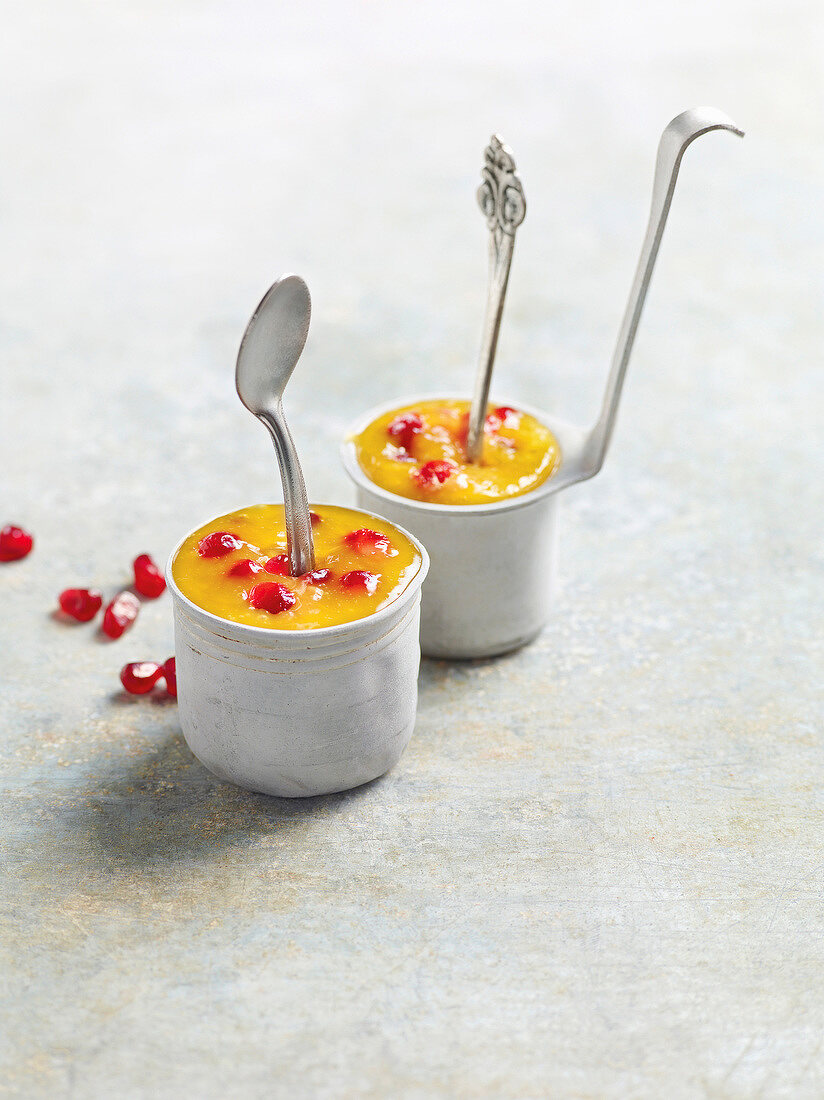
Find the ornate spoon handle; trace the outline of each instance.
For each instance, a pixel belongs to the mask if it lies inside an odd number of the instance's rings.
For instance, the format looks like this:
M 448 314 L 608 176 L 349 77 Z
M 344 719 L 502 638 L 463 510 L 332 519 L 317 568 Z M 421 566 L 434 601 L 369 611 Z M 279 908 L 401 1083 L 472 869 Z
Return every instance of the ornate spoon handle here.
M 485 162 L 482 171 L 482 183 L 477 193 L 478 201 L 490 231 L 490 263 L 488 296 L 476 382 L 470 412 L 467 445 L 467 457 L 471 463 L 480 463 L 482 456 L 484 423 L 493 367 L 514 246 L 515 231 L 523 221 L 526 213 L 526 201 L 512 152 L 498 135 L 493 135 L 485 151 Z

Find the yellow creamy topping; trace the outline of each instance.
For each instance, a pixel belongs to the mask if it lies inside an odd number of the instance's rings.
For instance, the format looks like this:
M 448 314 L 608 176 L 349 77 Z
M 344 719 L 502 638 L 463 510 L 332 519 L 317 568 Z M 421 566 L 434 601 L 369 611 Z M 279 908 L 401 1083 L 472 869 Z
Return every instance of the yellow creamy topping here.
M 465 448 L 470 402 L 461 400 L 427 400 L 385 413 L 369 424 L 354 440 L 359 464 L 369 479 L 382 488 L 401 496 L 434 503 L 453 505 L 484 504 L 527 493 L 548 479 L 560 464 L 560 450 L 552 433 L 534 417 L 511 407 L 490 405 L 485 424 L 482 464 L 467 463 Z
M 283 505 L 255 505 L 214 519 L 185 540 L 174 560 L 171 572 L 181 592 L 202 609 L 228 620 L 260 627 L 291 630 L 333 626 L 366 617 L 389 604 L 400 595 L 421 568 L 421 558 L 415 546 L 388 521 L 376 519 L 358 511 L 332 506 L 313 506 L 313 531 L 316 571 L 299 577 L 290 577 Z

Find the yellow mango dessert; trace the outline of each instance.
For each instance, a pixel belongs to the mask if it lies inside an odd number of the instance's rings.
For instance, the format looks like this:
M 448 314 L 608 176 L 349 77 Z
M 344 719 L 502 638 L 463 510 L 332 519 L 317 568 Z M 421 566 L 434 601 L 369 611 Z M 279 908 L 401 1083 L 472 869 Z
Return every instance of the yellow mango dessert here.
M 423 560 L 413 543 L 392 524 L 357 511 L 334 506 L 316 506 L 311 514 L 315 554 L 315 571 L 294 578 L 290 573 L 283 505 L 254 505 L 216 518 L 189 536 L 177 552 L 172 567 L 173 578 L 183 595 L 204 610 L 231 621 L 259 627 L 290 630 L 313 629 L 342 624 L 369 616 L 395 600 L 418 573 Z
M 424 401 L 380 415 L 353 439 L 359 463 L 368 478 L 383 489 L 400 496 L 443 505 L 469 505 L 490 503 L 527 493 L 546 481 L 560 465 L 560 450 L 554 435 L 534 417 L 509 406 L 489 406 L 484 428 L 482 463 L 474 464 L 467 462 L 466 449 L 470 404 L 468 400 L 441 399 Z

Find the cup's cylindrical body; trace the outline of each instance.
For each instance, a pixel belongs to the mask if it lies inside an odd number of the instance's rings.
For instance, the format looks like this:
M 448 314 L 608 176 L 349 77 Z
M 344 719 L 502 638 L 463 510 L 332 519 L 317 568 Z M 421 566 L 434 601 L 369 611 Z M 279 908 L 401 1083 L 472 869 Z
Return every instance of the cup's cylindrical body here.
M 542 497 L 521 509 L 462 515 L 460 506 L 445 508 L 443 513 L 422 512 L 399 502 L 380 499 L 365 486 L 357 485 L 357 506 L 373 511 L 412 530 L 429 551 L 432 565 L 422 593 L 420 644 L 424 655 L 440 658 L 483 658 L 507 652 L 533 639 L 547 623 L 556 593 L 558 545 L 557 496 Z
M 335 627 L 294 631 L 254 627 L 227 621 L 196 606 L 181 593 L 172 576 L 173 554 L 166 574 L 174 605 L 176 670 L 180 719 L 184 739 L 198 759 L 218 777 L 258 792 L 285 797 L 318 795 L 349 789 L 382 775 L 398 761 L 412 734 L 416 717 L 421 585 L 428 569 L 427 552 L 418 545 L 422 566 L 405 591 L 391 604 L 372 616 Z
M 494 656 L 514 649 L 534 638 L 547 623 L 556 596 L 558 568 L 558 498 L 547 481 L 529 493 L 484 505 L 440 505 L 403 497 L 382 489 L 367 478 L 358 461 L 353 438 L 373 420 L 391 409 L 444 395 L 430 395 L 400 401 L 366 412 L 351 430 L 341 450 L 344 465 L 356 488 L 358 506 L 376 513 L 411 531 L 427 547 L 431 562 L 422 597 L 421 620 L 421 651 L 428 656 L 442 658 L 476 658 Z M 541 420 L 541 412 L 522 405 L 518 406 Z

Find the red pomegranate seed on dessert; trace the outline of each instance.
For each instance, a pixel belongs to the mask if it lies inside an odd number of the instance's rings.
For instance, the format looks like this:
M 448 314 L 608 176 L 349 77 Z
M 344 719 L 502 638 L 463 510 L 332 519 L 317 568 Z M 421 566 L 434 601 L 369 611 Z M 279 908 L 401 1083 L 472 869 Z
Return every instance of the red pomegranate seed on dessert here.
M 62 591 L 58 598 L 61 611 L 80 622 L 87 622 L 92 620 L 100 609 L 103 601 L 101 593 L 95 590 L 73 588 Z
M 318 586 L 328 583 L 334 577 L 330 569 L 323 568 L 305 574 L 304 578 L 307 583 Z
M 155 563 L 148 554 L 141 554 L 134 560 L 133 565 L 135 582 L 135 587 L 140 594 L 148 598 L 157 598 L 162 594 L 166 587 L 165 579 Z
M 18 526 L 12 525 L 5 525 L 0 532 L 0 561 L 9 561 L 22 559 L 29 554 L 33 546 L 33 537 L 26 531 Z
M 161 675 L 165 680 L 167 693 L 174 698 L 177 698 L 176 667 L 176 660 L 173 655 L 165 661 L 161 667 Z
M 436 489 L 457 471 L 457 466 L 449 460 L 431 460 L 423 465 L 414 475 L 415 479 L 421 488 L 428 489 Z
M 376 591 L 380 579 L 380 575 L 364 570 L 355 570 L 344 574 L 341 578 L 341 585 L 345 588 L 371 595 Z
M 197 548 L 199 555 L 207 558 L 224 556 L 239 548 L 242 544 L 241 540 L 234 534 L 227 532 L 214 532 L 201 539 Z
M 397 552 L 386 535 L 371 529 L 360 528 L 345 535 L 343 541 L 358 554 L 374 555 L 381 554 L 385 556 L 394 556 Z
M 248 596 L 248 601 L 254 608 L 267 611 L 273 615 L 290 609 L 297 603 L 297 599 L 293 592 L 286 586 L 277 582 L 264 582 L 253 587 Z
M 517 427 L 520 420 L 520 413 L 515 408 L 508 406 L 501 406 L 494 409 L 492 414 L 502 425 L 513 428 Z
M 140 604 L 136 596 L 127 590 L 118 594 L 105 609 L 102 625 L 103 632 L 112 639 L 117 639 L 133 624 L 139 612 Z
M 261 573 L 265 567 L 251 559 L 242 559 L 233 565 L 227 572 L 227 576 L 232 576 L 249 577 Z
M 403 447 L 406 451 L 410 451 L 413 445 L 415 436 L 423 430 L 423 419 L 416 413 L 412 412 L 398 415 L 390 423 L 387 428 L 387 433 Z
M 160 666 L 154 662 L 145 661 L 128 663 L 121 669 L 120 676 L 121 683 L 126 691 L 131 694 L 139 695 L 148 693 L 161 677 L 162 673 Z
M 264 565 L 264 569 L 271 574 L 283 576 L 291 576 L 291 570 L 289 557 L 287 553 L 282 553 L 268 559 Z
M 322 522 L 322 517 L 317 513 L 313 511 L 310 511 L 309 514 L 312 527 L 316 526 Z

